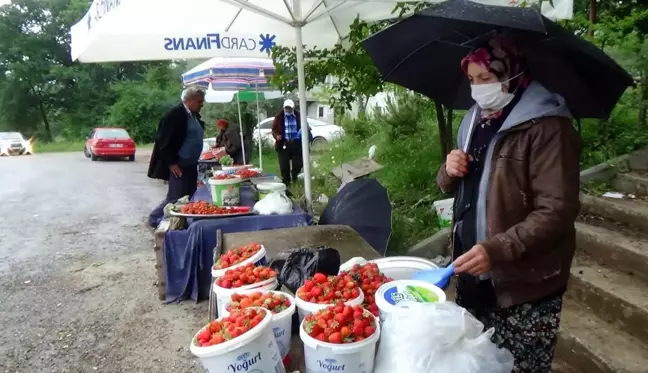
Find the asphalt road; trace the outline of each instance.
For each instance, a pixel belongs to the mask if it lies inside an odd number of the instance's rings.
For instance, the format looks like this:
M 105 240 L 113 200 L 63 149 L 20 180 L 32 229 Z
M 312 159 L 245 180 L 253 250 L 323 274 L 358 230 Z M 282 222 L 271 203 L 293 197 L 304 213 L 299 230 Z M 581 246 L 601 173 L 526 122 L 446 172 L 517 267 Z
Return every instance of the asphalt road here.
M 0 158 L 0 337 L 0 373 L 87 372 L 130 372 L 164 373 L 200 372 L 201 368 L 188 350 L 193 331 L 202 324 L 207 313 L 207 303 L 185 302 L 181 304 L 163 305 L 157 298 L 153 235 L 145 224 L 147 214 L 164 196 L 164 185 L 146 177 L 148 154 L 139 154 L 136 162 L 117 161 L 92 162 L 79 152 Z

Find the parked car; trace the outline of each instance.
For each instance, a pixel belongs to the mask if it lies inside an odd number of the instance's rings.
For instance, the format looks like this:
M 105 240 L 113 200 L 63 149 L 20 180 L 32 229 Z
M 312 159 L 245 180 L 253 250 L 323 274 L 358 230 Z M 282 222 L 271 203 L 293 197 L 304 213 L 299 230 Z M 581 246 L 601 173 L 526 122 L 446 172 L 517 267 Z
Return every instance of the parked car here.
M 25 139 L 21 133 L 17 132 L 0 132 L 0 156 L 22 155 L 26 155 L 33 154 L 32 145 L 30 139 Z
M 345 133 L 343 128 L 337 125 L 324 122 L 316 119 L 308 118 L 308 123 L 312 130 L 312 135 L 313 139 L 311 143 L 311 147 L 319 147 L 325 145 L 343 137 Z M 254 129 L 253 138 L 256 144 L 259 140 L 259 128 L 261 133 L 262 143 L 267 146 L 271 146 L 274 145 L 274 140 L 272 136 L 272 125 L 274 118 L 269 118 L 260 122 Z
M 84 150 L 85 156 L 91 158 L 92 162 L 101 158 L 128 158 L 129 161 L 135 161 L 136 144 L 131 138 L 126 130 L 121 128 L 95 128 L 87 138 L 86 144 Z

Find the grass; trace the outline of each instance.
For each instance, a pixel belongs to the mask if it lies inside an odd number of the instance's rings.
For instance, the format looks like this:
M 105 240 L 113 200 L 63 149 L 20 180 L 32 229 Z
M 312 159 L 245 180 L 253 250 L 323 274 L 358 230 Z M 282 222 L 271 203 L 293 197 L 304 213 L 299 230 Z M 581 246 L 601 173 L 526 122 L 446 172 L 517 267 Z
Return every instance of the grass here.
M 43 142 L 35 141 L 33 146 L 35 154 L 36 153 L 67 152 L 82 152 L 85 145 L 85 141 L 65 141 L 47 142 Z
M 65 152 L 83 152 L 85 145 L 85 140 L 71 141 L 66 140 L 49 142 L 41 142 L 36 140 L 33 146 L 34 150 L 34 153 L 42 153 Z M 152 144 L 145 144 L 139 145 L 138 143 L 137 147 L 138 149 L 147 148 L 152 148 Z
M 582 184 L 580 188 L 582 192 L 594 196 L 599 196 L 607 192 L 611 192 L 615 191 L 614 187 L 609 181 L 605 180 L 592 180 L 592 181 Z
M 319 215 L 326 204 L 317 202 L 323 194 L 330 199 L 335 194 L 341 183 L 331 172 L 336 166 L 367 156 L 369 147 L 375 144 L 378 148 L 375 159 L 385 167 L 368 177 L 374 177 L 387 189 L 393 205 L 392 232 L 388 253 L 392 255 L 402 253 L 421 240 L 434 234 L 439 228 L 432 204 L 435 200 L 444 198 L 438 190 L 434 182 L 436 171 L 440 165 L 437 146 L 426 136 L 419 136 L 415 139 L 411 138 L 396 140 L 376 135 L 364 140 L 349 136 L 326 149 L 311 153 L 312 194 L 314 202 L 314 214 Z M 263 168 L 265 172 L 279 175 L 279 170 L 276 152 L 273 148 L 265 148 L 263 152 Z M 295 199 L 300 200 L 304 195 L 302 183 L 290 187 Z M 254 151 L 252 162 L 258 165 L 258 151 Z

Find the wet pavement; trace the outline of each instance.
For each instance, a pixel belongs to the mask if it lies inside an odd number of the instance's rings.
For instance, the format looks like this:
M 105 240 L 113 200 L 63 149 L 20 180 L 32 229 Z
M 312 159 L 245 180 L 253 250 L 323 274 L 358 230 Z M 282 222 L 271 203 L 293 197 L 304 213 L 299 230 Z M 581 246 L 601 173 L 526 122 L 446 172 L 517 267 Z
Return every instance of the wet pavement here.
M 203 371 L 187 349 L 193 332 L 207 317 L 207 304 L 188 302 L 163 306 L 157 297 L 153 236 L 145 224 L 148 213 L 163 197 L 166 187 L 160 182 L 146 178 L 148 155 L 144 150 L 135 162 L 120 161 L 92 162 L 80 153 L 59 153 L 0 158 L 0 326 L 0 373 L 85 372 L 123 372 L 178 373 Z

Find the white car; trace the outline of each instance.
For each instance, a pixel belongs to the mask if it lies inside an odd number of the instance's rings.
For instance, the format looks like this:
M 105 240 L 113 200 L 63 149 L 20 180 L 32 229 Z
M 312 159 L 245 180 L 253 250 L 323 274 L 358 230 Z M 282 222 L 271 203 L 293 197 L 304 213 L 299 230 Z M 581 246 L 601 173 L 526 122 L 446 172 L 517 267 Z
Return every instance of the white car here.
M 343 128 L 337 125 L 324 122 L 316 119 L 308 118 L 308 123 L 312 131 L 313 140 L 312 141 L 311 146 L 316 147 L 322 146 L 332 142 L 343 137 L 345 133 Z M 253 138 L 256 144 L 259 140 L 259 132 L 261 133 L 261 137 L 263 140 L 263 144 L 267 146 L 274 146 L 274 139 L 272 136 L 272 125 L 274 118 L 267 118 L 258 124 L 254 129 Z
M 31 140 L 25 139 L 21 133 L 17 132 L 0 132 L 0 156 L 18 155 L 33 154 Z

